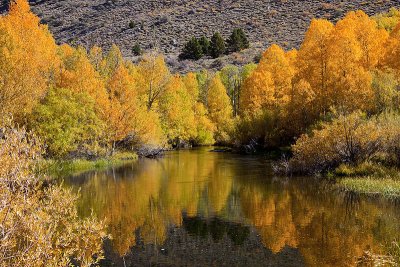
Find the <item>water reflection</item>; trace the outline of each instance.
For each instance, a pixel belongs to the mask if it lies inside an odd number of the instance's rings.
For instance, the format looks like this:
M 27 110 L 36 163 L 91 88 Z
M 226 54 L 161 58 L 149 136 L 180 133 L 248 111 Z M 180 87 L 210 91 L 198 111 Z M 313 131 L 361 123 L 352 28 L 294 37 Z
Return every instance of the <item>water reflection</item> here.
M 380 200 L 370 200 L 350 195 L 346 196 L 331 191 L 329 186 L 321 186 L 309 179 L 274 179 L 269 169 L 269 163 L 261 157 L 244 157 L 236 155 L 212 153 L 205 149 L 191 151 L 170 152 L 165 158 L 157 160 L 142 160 L 129 166 L 105 172 L 91 173 L 68 179 L 65 184 L 81 189 L 79 212 L 85 216 L 93 210 L 101 218 L 106 218 L 109 225 L 109 231 L 113 238 L 110 244 L 109 261 L 117 261 L 123 256 L 134 264 L 141 261 L 161 265 L 186 265 L 193 262 L 216 265 L 232 260 L 234 265 L 273 265 L 300 266 L 352 266 L 365 250 L 370 248 L 377 252 L 383 251 L 381 245 L 399 237 L 399 213 L 397 204 Z M 196 250 L 202 250 L 203 255 Z

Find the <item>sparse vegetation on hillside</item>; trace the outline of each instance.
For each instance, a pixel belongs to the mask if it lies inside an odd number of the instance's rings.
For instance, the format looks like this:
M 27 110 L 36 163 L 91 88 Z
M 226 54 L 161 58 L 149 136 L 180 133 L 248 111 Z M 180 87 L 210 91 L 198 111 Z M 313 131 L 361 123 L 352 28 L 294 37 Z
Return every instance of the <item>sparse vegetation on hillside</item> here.
M 191 71 L 197 71 L 203 68 L 215 69 L 219 66 L 212 59 L 204 58 L 196 62 L 180 62 L 176 60 L 183 46 L 188 40 L 188 36 L 206 36 L 211 37 L 214 32 L 220 32 L 224 39 L 228 38 L 233 28 L 242 28 L 246 33 L 253 49 L 240 56 L 242 60 L 237 60 L 236 55 L 224 56 L 222 60 L 228 64 L 243 65 L 253 62 L 254 57 L 267 47 L 274 43 L 278 44 L 286 50 L 294 48 L 299 48 L 307 28 L 313 18 L 327 19 L 332 22 L 338 21 L 349 11 L 360 9 L 370 15 L 388 11 L 392 7 L 400 8 L 400 2 L 396 0 L 374 1 L 356 0 L 334 1 L 328 2 L 324 0 L 308 1 L 299 0 L 283 1 L 252 1 L 248 0 L 228 1 L 207 0 L 203 1 L 150 1 L 146 0 L 128 1 L 106 1 L 94 0 L 90 1 L 72 0 L 61 1 L 51 0 L 44 1 L 31 1 L 33 11 L 41 18 L 44 23 L 48 24 L 58 43 L 73 43 L 87 47 L 99 46 L 106 50 L 114 43 L 118 45 L 126 58 L 133 57 L 132 44 L 138 42 L 144 51 L 148 51 L 156 43 L 169 60 L 167 61 L 172 70 L 184 73 Z M 4 12 L 7 7 L 7 1 L 3 1 L 0 5 Z M 130 22 L 134 22 L 133 28 L 128 27 Z

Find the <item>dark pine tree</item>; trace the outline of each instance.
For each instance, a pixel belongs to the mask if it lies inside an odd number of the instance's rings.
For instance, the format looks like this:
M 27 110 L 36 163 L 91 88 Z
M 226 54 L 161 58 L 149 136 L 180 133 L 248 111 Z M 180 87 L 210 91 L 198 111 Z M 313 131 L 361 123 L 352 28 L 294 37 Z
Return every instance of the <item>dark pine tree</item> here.
M 246 35 L 242 29 L 234 29 L 231 35 L 227 41 L 228 51 L 231 52 L 238 52 L 244 49 L 250 48 L 249 47 L 249 43 Z
M 217 58 L 222 55 L 226 52 L 226 49 L 225 42 L 220 33 L 217 32 L 212 36 L 211 41 L 210 53 L 211 57 L 216 58 Z
M 200 41 L 196 38 L 194 37 L 185 44 L 185 45 L 182 52 L 179 57 L 181 59 L 186 59 L 197 60 L 201 59 L 204 54 L 203 53 L 203 49 L 199 42 Z
M 205 55 L 209 55 L 210 51 L 210 47 L 211 45 L 209 39 L 206 37 L 204 36 L 202 37 L 198 40 L 202 48 L 203 54 Z

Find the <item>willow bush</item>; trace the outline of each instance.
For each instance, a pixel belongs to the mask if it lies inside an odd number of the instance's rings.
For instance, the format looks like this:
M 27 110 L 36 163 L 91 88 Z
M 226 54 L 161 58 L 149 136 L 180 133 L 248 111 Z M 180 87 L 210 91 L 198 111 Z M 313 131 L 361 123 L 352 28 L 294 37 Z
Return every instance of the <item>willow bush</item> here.
M 98 262 L 103 257 L 102 242 L 106 236 L 104 223 L 98 221 L 92 216 L 83 220 L 78 217 L 76 206 L 77 196 L 70 191 L 59 186 L 51 185 L 45 182 L 36 174 L 35 165 L 40 156 L 42 151 L 35 136 L 23 129 L 7 126 L 0 128 L 0 255 L 0 266 L 68 266 L 75 262 L 81 266 L 90 266 Z

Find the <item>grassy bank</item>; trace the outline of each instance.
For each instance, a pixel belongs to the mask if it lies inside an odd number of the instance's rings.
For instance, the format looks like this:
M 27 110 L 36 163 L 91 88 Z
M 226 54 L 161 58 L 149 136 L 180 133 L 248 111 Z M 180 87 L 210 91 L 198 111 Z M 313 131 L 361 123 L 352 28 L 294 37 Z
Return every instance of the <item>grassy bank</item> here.
M 39 167 L 39 171 L 53 177 L 61 177 L 85 172 L 95 170 L 103 170 L 115 166 L 120 166 L 134 161 L 138 159 L 137 154 L 132 152 L 118 152 L 111 156 L 94 160 L 79 159 L 67 160 L 60 160 L 48 159 L 41 162 Z
M 369 195 L 381 195 L 385 197 L 392 198 L 400 198 L 400 181 L 394 180 L 390 178 L 385 178 L 363 177 L 359 177 L 357 178 L 345 178 L 338 180 L 338 186 L 346 191 L 359 193 Z
M 383 196 L 389 198 L 400 198 L 400 169 L 392 167 L 389 168 L 377 163 L 366 162 L 356 166 L 340 165 L 332 175 L 337 178 L 337 186 L 344 191 L 353 192 L 368 195 Z

